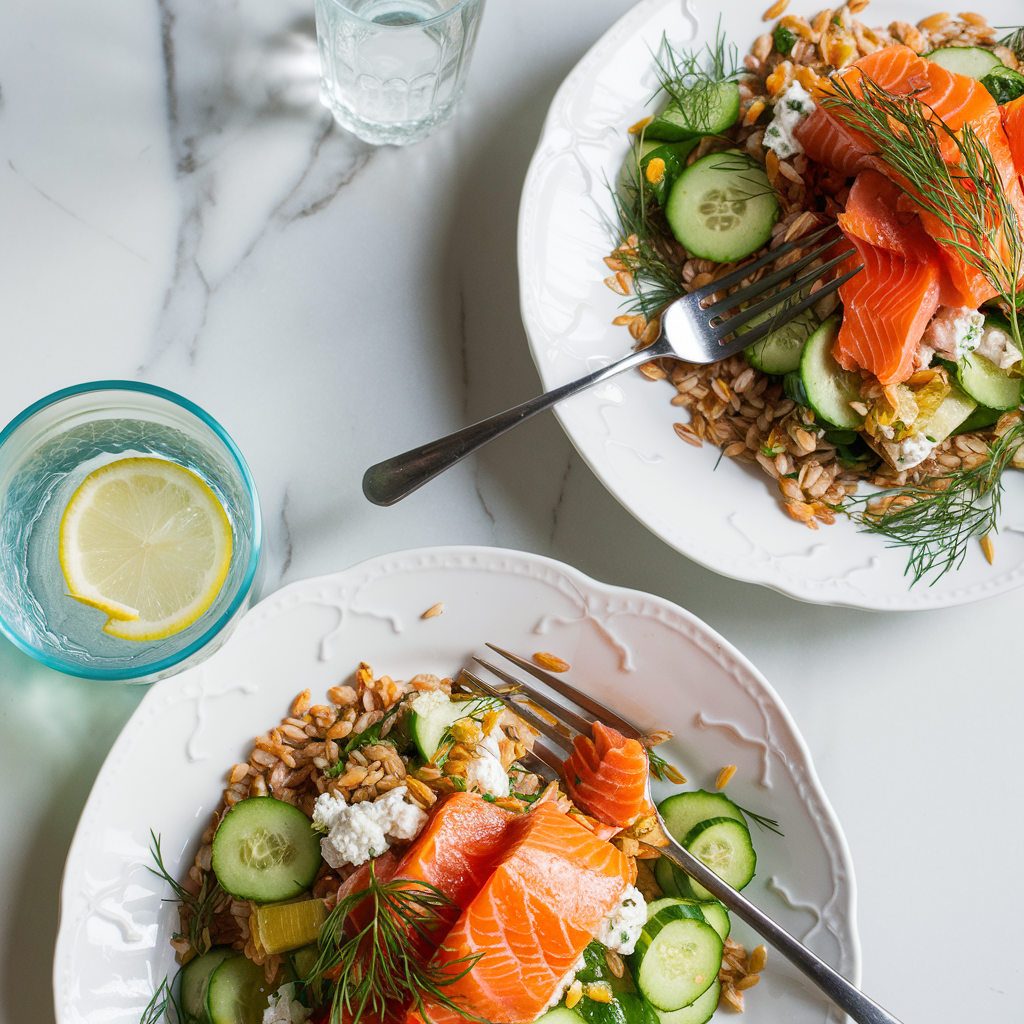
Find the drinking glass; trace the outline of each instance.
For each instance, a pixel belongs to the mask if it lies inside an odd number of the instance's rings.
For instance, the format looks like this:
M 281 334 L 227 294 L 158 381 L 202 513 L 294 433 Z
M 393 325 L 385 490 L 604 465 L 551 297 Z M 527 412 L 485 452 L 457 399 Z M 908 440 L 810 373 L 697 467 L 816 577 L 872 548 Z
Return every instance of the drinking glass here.
M 220 646 L 258 591 L 262 538 L 261 511 L 254 482 L 240 451 L 222 427 L 202 409 L 168 390 L 132 381 L 99 381 L 61 390 L 28 407 L 0 433 L 0 630 L 22 650 L 48 666 L 67 673 L 93 679 L 150 682 L 195 664 Z M 163 458 L 183 466 L 201 478 L 213 491 L 226 512 L 232 532 L 232 555 L 227 575 L 212 605 L 191 625 L 170 637 L 150 641 L 124 640 L 103 632 L 106 614 L 69 596 L 59 559 L 59 530 L 64 508 L 85 477 L 104 464 L 131 457 Z
M 420 141 L 451 117 L 463 90 L 484 0 L 316 0 L 316 19 L 321 69 L 321 99 L 341 125 L 369 143 L 404 145 Z

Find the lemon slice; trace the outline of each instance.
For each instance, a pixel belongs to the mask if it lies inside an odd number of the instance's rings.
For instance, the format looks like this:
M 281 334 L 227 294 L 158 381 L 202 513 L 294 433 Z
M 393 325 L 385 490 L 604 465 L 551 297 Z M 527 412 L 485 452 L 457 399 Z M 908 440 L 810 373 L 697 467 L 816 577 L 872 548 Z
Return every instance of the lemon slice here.
M 71 596 L 108 614 L 104 632 L 123 639 L 146 641 L 169 637 L 195 622 L 211 605 L 226 579 L 232 552 L 232 531 L 225 510 L 213 491 L 196 474 L 174 463 L 156 458 L 126 458 L 96 469 L 79 486 L 64 511 L 60 527 L 59 559 Z

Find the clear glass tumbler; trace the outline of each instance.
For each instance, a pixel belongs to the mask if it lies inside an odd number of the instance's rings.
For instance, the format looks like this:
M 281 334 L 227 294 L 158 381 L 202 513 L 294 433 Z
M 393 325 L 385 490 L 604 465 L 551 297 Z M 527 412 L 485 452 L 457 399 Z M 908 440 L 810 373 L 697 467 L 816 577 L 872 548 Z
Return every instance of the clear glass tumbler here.
M 316 19 L 321 69 L 321 99 L 341 125 L 369 143 L 404 145 L 420 141 L 450 118 L 463 91 L 484 0 L 316 0 Z
M 170 391 L 133 381 L 102 381 L 72 387 L 46 397 L 19 414 L 0 434 L 0 631 L 30 656 L 59 671 L 92 679 L 149 682 L 191 666 L 217 649 L 255 598 L 260 584 L 262 533 L 260 505 L 253 478 L 238 448 L 220 425 L 202 409 Z M 168 637 L 144 641 L 119 639 L 102 631 L 107 615 L 68 596 L 58 550 L 61 516 L 72 495 L 90 472 L 113 461 L 135 457 L 165 459 L 189 469 L 210 487 L 226 513 L 232 532 L 232 555 L 226 578 L 211 605 L 191 625 Z

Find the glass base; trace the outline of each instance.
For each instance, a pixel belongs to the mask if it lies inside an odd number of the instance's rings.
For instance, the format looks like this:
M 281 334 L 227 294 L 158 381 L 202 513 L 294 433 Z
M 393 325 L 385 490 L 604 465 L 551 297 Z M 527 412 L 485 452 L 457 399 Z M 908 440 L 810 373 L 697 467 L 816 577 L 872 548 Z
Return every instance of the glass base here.
M 321 101 L 332 113 L 339 125 L 354 134 L 361 140 L 374 145 L 390 145 L 403 146 L 420 142 L 451 119 L 458 101 L 458 96 L 423 119 L 400 122 L 381 122 L 369 121 L 359 117 L 352 111 L 333 102 L 321 93 Z

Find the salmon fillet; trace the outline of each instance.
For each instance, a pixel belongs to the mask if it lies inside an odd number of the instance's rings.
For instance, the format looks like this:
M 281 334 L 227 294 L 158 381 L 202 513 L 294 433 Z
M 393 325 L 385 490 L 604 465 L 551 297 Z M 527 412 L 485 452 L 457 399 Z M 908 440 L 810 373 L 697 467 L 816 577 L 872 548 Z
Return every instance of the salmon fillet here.
M 470 970 L 444 990 L 469 1013 L 497 1024 L 526 1024 L 539 1017 L 634 875 L 630 859 L 609 843 L 599 839 L 549 802 L 513 820 L 507 834 L 510 844 L 499 865 L 441 944 L 432 963 L 454 975 L 465 969 L 463 958 L 481 955 Z M 436 1004 L 426 1004 L 425 1015 L 432 1024 L 462 1024 L 465 1018 Z M 409 1022 L 420 1022 L 419 1014 L 411 1012 Z
M 620 829 L 627 827 L 640 816 L 653 812 L 646 798 L 648 771 L 647 755 L 640 741 L 626 739 L 615 730 L 595 721 L 593 728 L 593 738 L 578 735 L 574 742 L 574 750 L 563 765 L 563 775 L 568 793 L 574 803 L 602 822 Z
M 938 261 L 917 262 L 873 245 L 851 234 L 848 238 L 858 250 L 838 269 L 841 274 L 863 262 L 864 270 L 840 287 L 840 294 L 844 307 L 843 323 L 833 349 L 834 358 L 847 370 L 864 369 L 875 375 L 883 385 L 907 379 L 913 371 L 915 353 L 926 326 L 938 307 L 940 288 L 940 270 Z
M 1000 108 L 1002 122 L 1008 141 L 1015 169 L 1019 176 L 1024 176 L 1024 96 L 1023 96 Z

